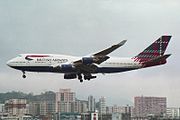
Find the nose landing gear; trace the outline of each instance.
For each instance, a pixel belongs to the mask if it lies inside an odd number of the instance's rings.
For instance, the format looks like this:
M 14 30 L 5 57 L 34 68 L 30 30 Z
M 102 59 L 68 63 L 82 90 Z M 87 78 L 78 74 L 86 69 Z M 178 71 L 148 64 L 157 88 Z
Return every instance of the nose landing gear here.
M 26 75 L 24 74 L 21 76 L 24 78 L 26 78 Z
M 22 77 L 25 78 L 26 78 L 25 71 L 22 71 L 23 73 Z

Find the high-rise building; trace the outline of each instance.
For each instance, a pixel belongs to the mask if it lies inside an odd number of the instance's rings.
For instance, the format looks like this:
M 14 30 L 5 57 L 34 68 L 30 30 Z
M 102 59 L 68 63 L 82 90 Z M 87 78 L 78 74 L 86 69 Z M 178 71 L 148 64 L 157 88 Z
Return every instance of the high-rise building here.
M 79 113 L 87 113 L 88 111 L 88 102 L 83 100 L 81 100 L 81 108 L 80 106 L 81 110 L 80 108 Z
M 110 106 L 106 107 L 106 113 L 110 114 L 115 113 L 121 113 L 130 114 L 131 115 L 132 110 L 132 106 L 126 105 L 128 106 L 121 106 L 113 105 L 115 106 Z
M 134 111 L 134 117 L 146 117 L 150 115 L 159 116 L 161 116 L 165 114 L 166 112 L 166 97 L 146 97 L 142 96 L 140 97 L 135 97 L 134 100 L 134 108 L 135 106 Z
M 4 112 L 4 104 L 0 104 L 0 113 Z
M 75 103 L 75 92 L 71 92 L 71 89 L 60 89 L 59 92 L 56 93 L 56 103 L 55 101 L 56 105 L 56 112 L 71 112 L 72 110 L 72 106 L 71 106 L 74 101 Z
M 55 105 L 54 101 L 41 101 L 40 104 L 40 115 L 47 115 L 55 113 Z
M 170 107 L 172 108 L 167 108 L 166 112 L 166 116 L 170 119 L 180 119 L 180 108 Z
M 83 100 L 77 100 L 74 102 L 72 102 L 72 111 L 70 112 L 79 113 L 84 113 L 88 112 L 87 105 L 88 107 L 88 102 Z
M 88 111 L 91 112 L 95 112 L 95 99 L 91 94 L 88 98 Z
M 47 116 L 51 114 L 55 113 L 55 93 L 50 91 L 46 92 L 40 96 L 38 101 L 33 101 L 29 102 L 29 114 L 33 115 L 34 116 L 40 115 L 43 116 Z
M 38 102 L 32 101 L 34 102 L 30 102 L 29 105 L 29 114 L 33 116 L 37 116 L 40 115 L 40 102 Z
M 106 114 L 106 102 L 105 97 L 101 97 L 99 100 L 99 113 L 102 114 Z
M 26 99 L 11 99 L 6 101 L 5 102 L 5 112 L 9 113 L 11 115 L 16 116 L 23 115 L 28 113 L 27 108 L 27 103 Z
M 106 114 L 112 114 L 113 112 L 113 106 L 107 106 L 106 109 Z
M 127 106 L 122 106 L 118 107 L 119 109 L 118 108 L 120 114 L 121 113 L 122 113 L 130 117 L 132 116 L 132 112 L 133 108 L 132 106 L 126 105 Z M 128 120 L 129 120 L 129 119 L 128 118 Z

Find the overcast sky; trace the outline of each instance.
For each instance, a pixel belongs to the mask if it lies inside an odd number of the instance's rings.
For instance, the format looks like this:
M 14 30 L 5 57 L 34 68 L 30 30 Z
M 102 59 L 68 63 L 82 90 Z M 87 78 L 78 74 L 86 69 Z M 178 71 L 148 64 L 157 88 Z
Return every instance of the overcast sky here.
M 5 92 L 14 90 L 18 91 L 39 93 L 50 90 L 56 91 L 60 88 L 70 88 L 77 93 L 77 98 L 86 99 L 88 95 L 94 95 L 97 99 L 101 96 L 105 96 L 109 105 L 116 104 L 121 105 L 132 104 L 134 96 L 163 96 L 168 98 L 168 106 L 180 107 L 180 80 L 179 76 L 180 68 L 180 46 L 179 48 L 180 40 L 180 0 L 55 0 L 51 1 L 47 0 L 0 0 L 0 84 L 0 92 Z M 63 74 L 41 73 L 27 73 L 27 78 L 23 80 L 21 71 L 14 70 L 6 66 L 6 61 L 22 53 L 43 53 L 66 54 L 81 56 L 96 52 L 119 42 L 124 39 L 128 40 L 126 44 L 111 54 L 111 56 L 126 57 L 132 57 L 136 55 L 163 34 L 173 35 L 167 50 L 167 53 L 173 53 L 166 65 L 155 67 L 124 73 L 105 75 L 97 74 L 98 78 L 90 81 L 86 81 L 82 83 L 76 80 L 63 80 Z

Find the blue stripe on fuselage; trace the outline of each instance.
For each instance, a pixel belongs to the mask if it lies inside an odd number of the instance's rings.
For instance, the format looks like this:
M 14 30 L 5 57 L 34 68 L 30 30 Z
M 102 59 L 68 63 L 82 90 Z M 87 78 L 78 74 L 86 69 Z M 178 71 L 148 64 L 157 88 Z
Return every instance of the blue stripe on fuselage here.
M 122 68 L 108 67 L 102 67 L 97 69 L 99 70 L 96 72 L 101 73 L 113 73 L 122 72 L 138 69 L 136 68 L 124 68 L 120 67 Z
M 54 72 L 53 67 L 45 66 L 10 66 L 13 68 L 18 70 L 25 71 L 38 72 L 53 72 L 53 70 Z

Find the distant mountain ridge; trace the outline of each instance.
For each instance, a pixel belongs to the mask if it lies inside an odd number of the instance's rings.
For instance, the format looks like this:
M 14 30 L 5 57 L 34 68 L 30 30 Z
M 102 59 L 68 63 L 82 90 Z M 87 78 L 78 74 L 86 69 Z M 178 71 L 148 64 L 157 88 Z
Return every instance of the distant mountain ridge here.
M 55 101 L 55 93 L 51 91 L 49 91 L 42 93 L 39 95 L 33 95 L 33 93 L 29 93 L 29 94 L 18 91 L 19 92 L 15 91 L 11 91 L 13 92 L 1 93 L 0 94 L 0 102 L 1 104 L 5 103 L 6 100 L 13 99 L 27 99 L 28 102 L 33 101 Z

